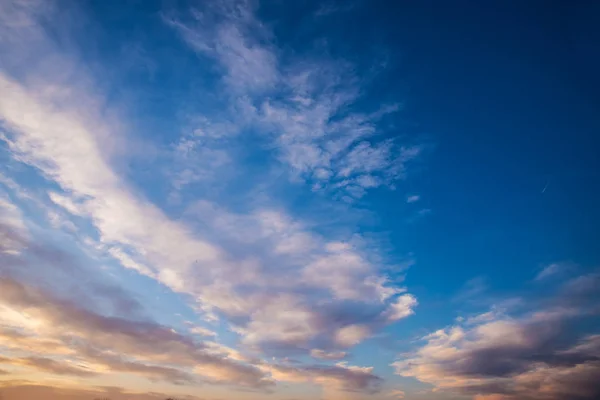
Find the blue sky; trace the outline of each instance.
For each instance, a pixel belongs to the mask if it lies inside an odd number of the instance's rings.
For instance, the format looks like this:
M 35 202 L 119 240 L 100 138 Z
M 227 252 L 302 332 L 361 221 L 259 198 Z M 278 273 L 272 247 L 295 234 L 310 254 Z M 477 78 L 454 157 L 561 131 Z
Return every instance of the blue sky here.
M 600 33 L 593 21 L 600 8 L 590 3 L 507 2 L 490 4 L 425 2 L 221 1 L 66 1 L 10 0 L 0 3 L 0 388 L 7 399 L 107 397 L 146 400 L 175 396 L 182 399 L 424 399 L 523 400 L 592 399 L 599 395 L 600 347 L 597 304 L 600 282 L 598 170 Z

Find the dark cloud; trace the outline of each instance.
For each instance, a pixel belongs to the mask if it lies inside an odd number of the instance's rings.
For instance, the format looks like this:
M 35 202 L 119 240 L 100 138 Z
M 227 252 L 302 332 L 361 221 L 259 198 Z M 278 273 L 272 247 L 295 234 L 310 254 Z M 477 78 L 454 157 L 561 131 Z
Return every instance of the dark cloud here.
M 446 366 L 451 371 L 462 375 L 473 376 L 488 376 L 497 377 L 508 376 L 528 370 L 532 362 L 548 362 L 557 358 L 556 354 L 566 333 L 564 327 L 568 320 L 566 315 L 559 313 L 555 315 L 550 315 L 506 326 L 498 325 L 497 329 L 507 329 L 507 336 L 505 342 L 501 338 L 476 346 L 465 353 L 458 364 Z M 490 324 L 482 327 L 492 330 L 497 328 Z M 514 336 L 516 340 L 512 341 L 510 335 Z
M 600 335 L 577 334 L 576 324 L 584 321 L 593 327 L 597 315 L 591 312 L 590 297 L 576 309 L 572 307 L 572 296 L 563 296 L 562 300 L 553 302 L 566 305 L 531 313 L 519 318 L 510 318 L 504 315 L 484 314 L 486 318 L 474 318 L 475 324 L 471 322 L 438 331 L 424 338 L 426 344 L 414 353 L 394 364 L 400 375 L 413 377 L 443 389 L 473 396 L 477 399 L 504 400 L 588 400 L 600 398 Z M 561 293 L 570 293 L 572 285 L 570 281 Z M 585 282 L 582 286 L 589 287 L 587 277 Z

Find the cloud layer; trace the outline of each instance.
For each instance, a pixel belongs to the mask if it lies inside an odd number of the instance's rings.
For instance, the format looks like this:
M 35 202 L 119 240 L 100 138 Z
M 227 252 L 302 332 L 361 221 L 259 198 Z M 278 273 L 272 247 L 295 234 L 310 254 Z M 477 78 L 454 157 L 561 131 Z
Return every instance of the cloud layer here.
M 219 112 L 208 114 L 196 110 L 169 146 L 156 152 L 168 162 L 153 169 L 168 180 L 168 202 L 157 201 L 123 169 L 140 138 L 128 132 L 128 123 L 107 99 L 103 84 L 80 59 L 76 44 L 58 41 L 45 30 L 61 19 L 60 34 L 68 36 L 77 30 L 74 20 L 84 11 L 58 10 L 41 2 L 17 1 L 3 8 L 1 46 L 11 56 L 0 71 L 0 140 L 13 169 L 3 170 L 1 204 L 0 345 L 8 354 L 1 362 L 12 370 L 91 379 L 118 373 L 176 385 L 230 385 L 247 390 L 271 391 L 278 381 L 323 386 L 328 392 L 376 393 L 382 384 L 372 367 L 359 367 L 340 361 L 350 357 L 352 348 L 413 313 L 418 301 L 399 284 L 403 277 L 390 278 L 383 272 L 391 267 L 361 234 L 327 234 L 313 221 L 304 220 L 266 193 L 241 207 L 228 207 L 230 197 L 249 198 L 255 189 L 241 188 L 220 198 L 194 190 L 200 182 L 216 182 L 232 171 L 251 182 L 253 173 L 244 174 L 245 161 L 236 158 L 235 149 L 255 139 L 252 150 L 266 157 L 265 173 L 282 173 L 289 188 L 305 187 L 307 193 L 352 203 L 377 187 L 391 187 L 405 175 L 406 164 L 419 155 L 421 146 L 396 142 L 380 129 L 387 117 L 398 110 L 398 105 L 381 105 L 367 112 L 356 111 L 364 83 L 350 63 L 328 57 L 294 57 L 289 60 L 273 39 L 271 31 L 257 19 L 255 7 L 244 2 L 214 2 L 202 10 L 162 11 L 164 29 L 173 29 L 193 51 L 212 61 L 218 73 L 216 101 L 227 105 Z M 184 299 L 196 314 L 187 336 L 156 320 L 154 313 L 124 288 L 120 276 L 108 276 L 114 264 L 132 272 L 135 279 Z M 219 341 L 223 330 L 230 337 L 228 346 Z M 176 216 L 167 205 L 176 204 L 183 211 Z M 303 361 L 292 365 L 283 360 L 297 356 Z M 149 137 L 148 149 L 158 145 Z
M 148 13 L 135 10 L 141 23 L 129 32 L 128 5 L 112 15 L 127 35 L 109 25 L 99 8 L 37 0 L 0 2 L 0 293 L 0 390 L 18 398 L 109 396 L 114 399 L 152 400 L 168 392 L 192 400 L 200 390 L 213 400 L 232 396 L 244 400 L 266 397 L 335 400 L 458 396 L 478 400 L 587 400 L 599 397 L 600 343 L 597 327 L 600 275 L 594 272 L 567 279 L 578 267 L 565 263 L 550 263 L 527 282 L 537 295 L 560 283 L 556 297 L 522 303 L 510 313 L 498 306 L 420 338 L 418 345 L 399 355 L 379 351 L 382 343 L 399 346 L 420 327 L 411 322 L 447 325 L 446 315 L 412 316 L 421 309 L 433 306 L 414 291 L 397 261 L 405 258 L 400 252 L 389 252 L 370 202 L 384 204 L 384 195 L 400 189 L 391 206 L 421 209 L 411 222 L 432 211 L 419 205 L 433 198 L 419 187 L 401 190 L 427 146 L 397 130 L 402 108 L 400 101 L 381 102 L 368 92 L 380 66 L 362 66 L 341 57 L 330 43 L 300 34 L 292 42 L 278 36 L 279 28 L 262 2 L 237 0 L 200 2 L 180 8 L 151 4 Z M 469 281 L 450 304 L 478 308 L 494 283 L 482 276 Z M 330 4 L 312 9 L 311 24 L 359 7 Z M 421 393 L 418 381 L 434 389 Z M 128 42 L 131 31 L 144 33 Z M 398 231 L 409 228 L 396 220 Z M 420 286 L 421 294 L 436 289 Z

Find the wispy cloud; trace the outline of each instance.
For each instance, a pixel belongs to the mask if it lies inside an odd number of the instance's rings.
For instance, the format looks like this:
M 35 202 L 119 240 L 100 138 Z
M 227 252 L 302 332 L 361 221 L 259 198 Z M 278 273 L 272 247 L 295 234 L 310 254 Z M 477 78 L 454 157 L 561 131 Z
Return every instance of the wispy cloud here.
M 350 11 L 358 6 L 358 2 L 354 1 L 348 1 L 341 4 L 331 1 L 323 1 L 319 6 L 315 13 L 316 17 L 324 17 L 332 15 L 337 13 Z
M 534 280 L 539 281 L 544 280 L 549 278 L 554 277 L 567 271 L 571 267 L 564 263 L 551 263 L 543 268 L 536 276 Z
M 484 277 L 478 277 L 468 280 L 454 297 L 453 300 L 457 302 L 471 301 L 482 295 L 488 289 L 488 285 Z
M 289 169 L 290 178 L 310 183 L 314 190 L 334 190 L 350 198 L 360 198 L 370 189 L 382 186 L 393 186 L 395 180 L 404 177 L 407 163 L 419 156 L 422 149 L 417 143 L 399 143 L 386 137 L 379 127 L 381 120 L 400 109 L 396 104 L 383 105 L 369 113 L 353 112 L 353 105 L 360 99 L 363 82 L 351 64 L 345 61 L 307 55 L 290 60 L 283 56 L 272 40 L 272 33 L 254 17 L 253 10 L 244 3 L 234 1 L 222 6 L 207 6 L 205 10 L 193 10 L 192 17 L 166 14 L 165 21 L 179 32 L 192 49 L 216 61 L 224 71 L 225 96 L 233 107 L 228 120 L 239 130 L 252 128 L 261 132 L 278 149 L 278 157 Z

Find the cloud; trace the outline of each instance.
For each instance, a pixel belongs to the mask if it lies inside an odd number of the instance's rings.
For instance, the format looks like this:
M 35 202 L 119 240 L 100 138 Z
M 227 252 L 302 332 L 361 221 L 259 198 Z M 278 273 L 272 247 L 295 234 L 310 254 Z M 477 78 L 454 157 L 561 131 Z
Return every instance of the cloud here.
M 173 15 L 166 12 L 163 16 L 166 23 L 176 29 L 194 50 L 217 61 L 223 72 L 224 83 L 232 90 L 239 92 L 263 90 L 273 87 L 278 80 L 277 58 L 273 51 L 261 42 L 260 32 L 263 28 L 260 22 L 255 19 L 251 6 L 246 1 L 225 1 L 205 7 L 201 10 L 197 8 L 192 10 L 189 15 Z M 254 31 L 259 34 L 252 35 Z
M 342 359 L 346 357 L 347 353 L 342 351 L 332 352 L 327 352 L 323 350 L 319 349 L 312 349 L 310 353 L 312 357 L 325 360 L 338 360 Z
M 470 301 L 484 293 L 488 287 L 486 280 L 482 277 L 476 277 L 466 282 L 459 292 L 453 299 L 453 301 L 458 302 Z
M 40 355 L 44 354 L 65 355 L 73 354 L 75 351 L 63 343 L 60 339 L 45 337 L 41 335 L 27 334 L 23 333 L 21 329 L 16 329 L 17 327 L 2 326 L 0 329 L 0 347 L 13 351 L 24 349 L 28 349 L 32 353 Z M 13 326 L 15 321 L 7 315 L 9 311 L 3 307 L 0 313 L 0 321 L 4 324 L 8 325 L 12 322 Z
M 26 313 L 35 323 L 35 330 L 31 333 L 62 341 L 63 345 L 71 348 L 99 373 L 113 370 L 137 374 L 170 381 L 193 380 L 186 370 L 195 366 L 203 369 L 205 377 L 212 378 L 206 371 L 214 370 L 235 378 L 232 382 L 257 387 L 268 386 L 269 382 L 257 368 L 220 355 L 215 355 L 203 344 L 181 335 L 168 328 L 152 322 L 136 321 L 115 317 L 107 317 L 87 310 L 69 301 L 59 299 L 50 294 L 33 287 L 28 287 L 9 279 L 0 279 L 0 304 L 19 313 Z M 50 361 L 38 360 L 35 366 L 45 365 L 48 369 L 55 366 Z M 179 369 L 154 365 L 161 363 L 178 365 Z M 70 336 L 62 336 L 65 330 L 70 331 Z M 66 373 L 76 371 L 62 370 Z
M 570 279 L 564 284 L 563 289 L 567 296 L 574 300 L 578 298 L 585 300 L 585 299 L 598 294 L 598 290 L 600 287 L 600 272 L 594 271 L 587 274 L 578 276 Z
M 330 361 L 345 357 L 349 350 L 387 325 L 411 314 L 417 300 L 388 279 L 384 271 L 387 265 L 360 236 L 324 235 L 313 221 L 303 221 L 273 202 L 249 202 L 234 208 L 220 198 L 194 194 L 195 204 L 185 204 L 182 218 L 160 208 L 121 168 L 132 148 L 126 122 L 112 116 L 122 114 L 108 103 L 101 84 L 66 50 L 54 43 L 46 34 L 38 18 L 53 11 L 33 3 L 19 2 L 19 23 L 10 24 L 10 43 L 17 67 L 0 71 L 0 139 L 13 160 L 39 174 L 39 204 L 56 214 L 54 231 L 38 225 L 7 198 L 2 204 L 2 294 L 3 342 L 27 344 L 42 357 L 28 366 L 59 370 L 64 357 L 100 375 L 116 371 L 169 382 L 207 382 L 265 389 L 274 384 L 260 361 L 241 354 L 248 349 L 261 356 L 302 354 Z M 200 182 L 223 179 L 223 170 L 235 169 L 243 180 L 253 181 L 231 149 L 242 132 L 259 141 L 269 169 L 283 169 L 294 185 L 304 182 L 308 190 L 333 192 L 337 198 L 358 198 L 378 187 L 391 187 L 405 176 L 407 164 L 420 156 L 422 146 L 389 139 L 382 128 L 390 114 L 399 111 L 396 104 L 376 106 L 371 112 L 356 112 L 364 84 L 355 67 L 344 61 L 310 56 L 287 61 L 272 39 L 272 33 L 258 20 L 249 4 L 222 2 L 204 11 L 194 10 L 185 16 L 164 14 L 166 23 L 175 28 L 195 51 L 215 62 L 221 75 L 218 101 L 228 104 L 222 113 L 194 116 L 169 148 L 168 186 L 179 195 Z M 153 320 L 136 297 L 99 275 L 104 262 L 114 263 L 149 278 L 182 295 L 203 317 L 222 320 L 239 338 L 239 350 L 180 334 Z M 340 390 L 372 391 L 379 380 L 370 369 L 341 365 L 296 367 L 293 373 L 285 366 L 273 367 L 309 382 L 326 382 Z M 81 258 L 57 245 L 50 236 L 68 226 L 77 233 L 70 244 L 98 257 Z M 189 333 L 211 337 L 217 334 L 196 326 Z M 248 198 L 242 189 L 226 198 Z M 47 59 L 53 68 L 40 68 Z M 32 60 L 31 67 L 18 61 Z M 72 335 L 69 339 L 57 327 Z
M 339 299 L 346 300 L 358 300 L 375 296 L 379 296 L 381 288 L 367 280 L 372 271 L 372 267 L 368 261 L 355 251 L 348 247 L 336 248 L 330 248 L 327 255 L 327 253 L 311 262 L 303 269 L 303 277 L 305 281 L 315 286 L 324 288 L 330 290 L 332 295 Z
M 74 253 L 65 251 L 50 239 L 40 227 L 36 227 L 36 232 L 34 236 L 26 226 L 31 223 L 23 221 L 17 226 L 0 215 L 0 234 L 6 238 L 0 244 L 0 261 L 3 265 L 0 277 L 5 277 L 43 286 L 47 288 L 63 292 L 72 299 L 93 309 L 102 310 L 116 315 L 131 318 L 142 319 L 146 317 L 143 307 L 135 297 L 113 281 L 103 276 L 86 264 L 84 260 Z M 26 256 L 20 252 L 10 251 L 15 248 L 26 249 Z M 85 288 L 81 287 L 81 282 L 86 282 Z M 41 264 L 45 268 L 38 268 Z
M 94 138 L 76 117 L 52 113 L 14 82 L 5 81 L 8 95 L 3 103 L 9 108 L 3 115 L 15 124 L 16 135 L 7 142 L 21 160 L 36 166 L 63 186 L 65 193 L 80 199 L 77 209 L 89 216 L 99 231 L 103 242 L 113 244 L 112 255 L 126 266 L 158 279 L 175 290 L 192 294 L 196 299 L 230 316 L 251 315 L 254 320 L 246 324 L 247 342 L 253 342 L 252 337 L 276 338 L 276 326 L 283 332 L 292 332 L 290 336 L 277 338 L 281 341 L 298 344 L 299 335 L 315 335 L 318 331 L 300 331 L 301 326 L 296 321 L 291 329 L 282 328 L 293 310 L 308 318 L 313 311 L 300 311 L 308 298 L 298 299 L 288 295 L 277 307 L 289 306 L 279 313 L 265 314 L 270 326 L 260 321 L 262 313 L 253 311 L 262 308 L 271 296 L 257 295 L 236 294 L 236 284 L 248 285 L 252 280 L 261 291 L 267 280 L 276 281 L 280 278 L 266 275 L 261 266 L 247 262 L 233 263 L 222 249 L 192 235 L 186 227 L 169 220 L 155 207 L 142 201 L 128 191 L 105 163 Z M 302 271 L 306 282 L 332 291 L 343 299 L 379 298 L 384 288 L 369 276 L 375 272 L 373 266 L 353 251 L 345 249 L 329 255 L 315 255 L 305 268 L 292 259 L 290 272 Z M 304 243 L 308 245 L 319 240 L 313 240 L 310 233 L 299 230 L 278 214 L 263 211 L 249 217 L 221 214 L 223 218 L 231 217 L 237 229 L 247 222 L 253 225 L 251 233 L 256 237 L 256 229 L 262 237 L 274 237 L 286 230 L 290 232 L 275 248 L 277 253 L 296 257 L 303 248 L 291 243 Z M 355 269 L 350 277 L 336 276 L 333 271 L 337 262 L 342 269 L 344 260 L 354 260 Z M 10 99 L 15 100 L 14 105 L 29 104 L 30 121 L 17 118 L 18 110 L 11 114 Z M 144 255 L 145 263 L 135 262 L 119 248 L 128 248 L 138 256 Z M 67 146 L 62 144 L 68 130 L 79 139 Z M 318 272 L 330 276 L 326 282 L 311 277 Z M 228 226 L 219 225 L 224 235 L 229 235 Z M 56 119 L 52 124 L 40 124 L 46 118 Z M 97 178 L 92 182 L 87 179 L 92 170 Z M 197 263 L 204 266 L 202 271 L 192 268 Z M 209 277 L 214 282 L 211 286 L 204 283 Z M 242 274 L 234 268 L 245 265 Z M 91 169 L 87 172 L 78 164 L 84 164 Z M 79 154 L 87 154 L 85 162 Z
M 27 234 L 27 230 L 20 209 L 13 204 L 7 197 L 0 197 L 0 223 L 2 224 L 0 227 L 0 251 L 4 254 L 19 254 L 23 247 L 23 239 Z
M 350 347 L 362 342 L 365 338 L 369 337 L 371 333 L 371 329 L 365 325 L 355 324 L 353 325 L 349 325 L 339 329 L 336 333 L 335 337 L 335 341 L 340 345 L 344 347 Z
M 379 315 L 399 289 L 391 286 L 379 272 L 381 266 L 370 260 L 366 251 L 355 246 L 334 248 L 331 241 L 313 232 L 283 212 L 269 209 L 259 209 L 248 214 L 235 214 L 205 202 L 204 210 L 196 209 L 195 222 L 202 216 L 212 229 L 172 220 L 160 209 L 134 190 L 107 161 L 111 158 L 110 146 L 119 129 L 97 115 L 101 113 L 93 107 L 84 109 L 80 106 L 101 103 L 96 92 L 72 87 L 65 81 L 52 82 L 52 87 L 62 87 L 69 96 L 59 96 L 41 81 L 34 86 L 17 81 L 4 73 L 0 78 L 3 95 L 0 101 L 0 114 L 8 130 L 3 139 L 15 158 L 38 169 L 45 177 L 61 188 L 48 194 L 54 203 L 75 216 L 87 218 L 98 232 L 98 241 L 108 247 L 108 253 L 125 267 L 157 280 L 177 292 L 188 294 L 199 309 L 225 317 L 244 337 L 242 342 L 266 348 L 287 346 L 306 352 L 316 347 L 329 351 L 327 346 L 344 345 L 355 341 L 334 341 L 333 335 L 360 322 L 371 330 L 382 326 Z M 335 81 L 322 95 L 324 104 L 312 103 L 312 109 L 301 111 L 320 115 L 316 120 L 307 114 L 299 119 L 289 115 L 290 121 L 320 121 L 329 125 L 318 132 L 320 144 L 336 161 L 337 167 L 330 170 L 350 187 L 353 177 L 368 185 L 391 149 L 392 142 L 369 143 L 364 136 L 374 134 L 374 121 L 396 108 L 389 108 L 371 115 L 352 114 L 331 122 L 332 112 L 353 99 L 355 87 L 338 94 Z M 241 61 L 237 57 L 255 57 L 262 60 L 263 51 L 253 49 L 261 43 L 250 44 L 229 28 L 217 32 L 214 45 L 207 50 L 228 68 Z M 372 321 L 326 321 L 327 316 L 314 306 L 331 295 L 340 303 L 355 301 L 373 306 Z M 336 64 L 332 63 L 321 76 L 320 67 L 291 72 L 286 81 L 294 86 L 295 96 L 306 95 L 319 88 L 322 78 L 337 75 Z M 284 151 L 309 138 L 307 125 L 299 123 L 298 128 L 287 124 L 278 134 L 280 143 L 291 141 Z M 278 125 L 281 120 L 276 116 L 279 105 L 263 103 L 255 118 L 258 124 Z M 269 85 L 257 85 L 239 76 L 242 72 L 231 69 L 227 79 L 229 85 L 241 80 L 239 90 L 258 90 Z M 247 23 L 246 11 L 236 9 L 232 24 Z M 401 159 L 410 159 L 418 154 L 418 150 L 407 147 L 400 151 Z M 199 137 L 220 135 L 205 127 Z M 316 170 L 323 166 L 309 165 L 308 170 Z M 212 210 L 213 216 L 205 214 L 207 208 Z M 229 128 L 218 129 L 227 134 Z M 182 152 L 189 147 L 182 143 Z
M 45 399 L 52 400 L 59 400 L 67 398 L 71 400 L 84 400 L 108 398 L 112 400 L 163 400 L 170 396 L 166 393 L 147 393 L 131 391 L 118 387 L 107 387 L 85 388 L 44 385 L 37 382 L 9 380 L 0 381 L 0 388 L 4 397 L 8 400 L 12 399 L 29 400 Z M 199 400 L 199 397 L 189 396 L 178 396 L 176 397 L 185 400 Z
M 331 389 L 353 392 L 375 393 L 380 390 L 381 379 L 373 374 L 371 367 L 364 367 L 350 366 L 345 363 L 339 363 L 332 366 L 303 366 L 299 367 L 284 365 L 266 365 L 262 367 L 269 370 L 274 379 L 289 382 L 311 382 L 320 384 Z
M 337 4 L 332 1 L 323 1 L 319 6 L 315 13 L 315 17 L 327 17 L 338 13 L 347 12 L 357 7 L 357 3 L 352 1 L 341 4 Z
M 553 263 L 546 266 L 536 275 L 535 280 L 538 281 L 546 279 L 554 276 L 563 272 L 566 266 L 563 264 L 557 263 Z
M 190 333 L 202 336 L 208 337 L 212 336 L 216 336 L 215 332 L 210 330 L 203 327 L 196 326 L 189 329 Z
M 165 22 L 176 30 L 194 51 L 215 61 L 223 71 L 222 81 L 225 87 L 222 100 L 231 107 L 225 125 L 234 127 L 230 132 L 248 131 L 249 127 L 262 132 L 262 139 L 268 138 L 279 151 L 278 158 L 288 168 L 291 180 L 308 182 L 315 190 L 330 190 L 355 198 L 362 197 L 368 190 L 383 186 L 393 186 L 393 182 L 405 176 L 406 164 L 418 157 L 422 151 L 422 145 L 408 143 L 402 144 L 385 137 L 379 128 L 382 119 L 400 109 L 397 104 L 383 105 L 369 114 L 352 111 L 352 106 L 359 100 L 364 82 L 350 63 L 308 54 L 288 59 L 276 45 L 271 31 L 255 17 L 253 8 L 243 1 L 228 1 L 217 4 L 208 4 L 201 10 L 195 9 L 188 15 L 174 12 L 163 14 Z M 223 121 L 217 120 L 217 125 L 223 125 Z M 206 121 L 206 115 L 200 119 Z
M 109 373 L 119 372 L 137 375 L 148 378 L 151 381 L 165 381 L 179 385 L 184 383 L 193 385 L 196 380 L 192 374 L 188 371 L 182 370 L 181 366 L 176 367 L 157 365 L 153 363 L 134 361 L 136 355 L 123 353 L 113 354 L 112 350 L 106 351 L 98 350 L 90 346 L 77 348 L 77 355 L 85 360 L 84 363 L 91 369 L 97 371 L 96 373 Z
M 408 197 L 407 195 L 406 202 L 409 203 L 414 203 L 419 201 L 420 200 L 420 196 L 418 195 L 409 195 Z
M 505 315 L 472 319 L 470 323 L 460 324 L 437 331 L 423 338 L 425 344 L 413 353 L 393 364 L 398 374 L 432 384 L 437 388 L 485 398 L 520 399 L 594 399 L 600 394 L 600 387 L 592 377 L 600 372 L 600 359 L 598 335 L 572 335 L 569 328 L 577 320 L 590 317 L 589 308 L 574 308 L 557 306 L 548 309 L 532 312 L 517 318 L 511 318 Z
M 196 182 L 213 178 L 221 168 L 231 164 L 232 162 L 228 152 L 223 149 L 216 148 L 216 144 L 209 146 L 207 142 L 218 142 L 218 140 L 201 137 L 197 131 L 192 135 L 179 139 L 174 148 L 174 160 L 172 168 L 176 171 L 173 172 L 172 184 L 175 189 L 179 190 L 186 186 Z
M 35 369 L 60 375 L 80 376 L 83 377 L 96 375 L 95 373 L 86 369 L 75 366 L 68 363 L 58 361 L 48 358 L 32 356 L 30 357 L 15 359 L 8 359 L 0 360 L 0 363 L 31 367 Z
M 291 168 L 291 177 L 308 182 L 317 190 L 325 189 L 342 192 L 351 197 L 358 198 L 364 196 L 367 190 L 383 186 L 391 186 L 393 181 L 404 176 L 405 164 L 417 157 L 422 149 L 418 146 L 399 146 L 391 140 L 378 140 L 376 124 L 385 114 L 375 113 L 371 115 L 350 114 L 337 120 L 345 107 L 354 100 L 354 88 L 337 88 L 335 83 L 329 83 L 329 74 L 334 75 L 336 66 L 326 65 L 307 66 L 308 71 L 298 72 L 298 76 L 289 77 L 289 83 L 297 93 L 294 98 L 310 99 L 310 103 L 294 101 L 270 101 L 263 103 L 259 120 L 269 132 L 273 132 L 280 150 L 280 159 Z M 344 76 L 343 68 L 337 74 Z M 346 81 L 354 81 L 350 76 Z
M 401 390 L 392 390 L 389 395 L 394 398 L 397 399 L 404 399 L 405 397 L 405 392 Z
M 414 308 L 418 303 L 415 297 L 409 294 L 405 294 L 397 298 L 394 303 L 390 304 L 390 306 L 386 312 L 386 318 L 390 321 L 397 321 L 404 318 L 408 317 L 414 313 Z
M 202 225 L 210 230 L 212 237 L 233 251 L 240 260 L 260 256 L 261 263 L 248 262 L 234 275 L 219 274 L 212 284 L 202 287 L 203 300 L 217 311 L 227 316 L 246 344 L 279 352 L 283 350 L 307 352 L 310 348 L 320 348 L 328 352 L 341 343 L 335 342 L 333 337 L 337 331 L 358 322 L 366 323 L 372 330 L 384 325 L 384 319 L 379 315 L 402 289 L 390 285 L 384 277 L 377 275 L 375 266 L 363 251 L 360 243 L 330 242 L 325 238 L 310 231 L 300 222 L 274 210 L 260 210 L 252 214 L 234 214 L 205 201 L 197 203 L 188 210 L 187 216 L 190 221 L 202 221 Z M 367 314 L 354 316 L 344 311 L 345 303 L 360 302 L 370 309 Z M 339 312 L 345 312 L 345 317 L 340 319 Z M 244 289 L 239 293 L 238 285 Z

